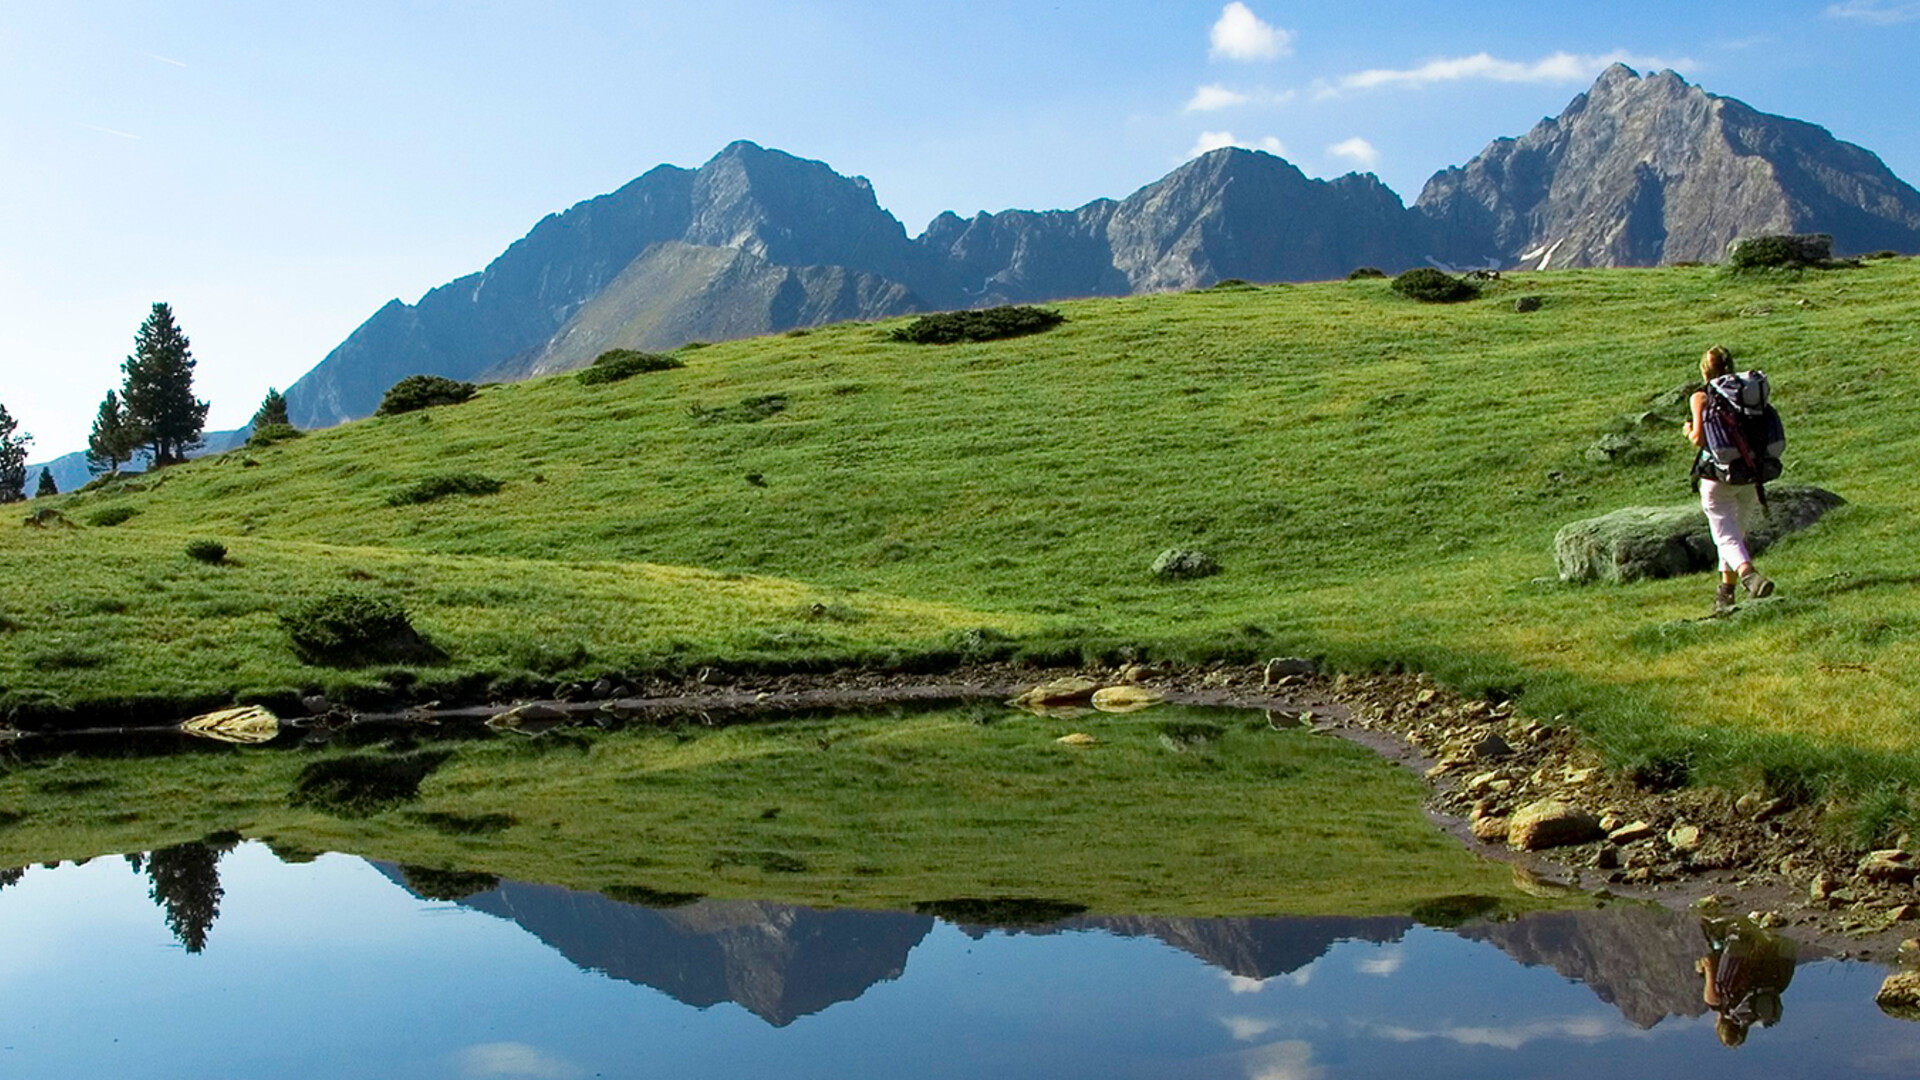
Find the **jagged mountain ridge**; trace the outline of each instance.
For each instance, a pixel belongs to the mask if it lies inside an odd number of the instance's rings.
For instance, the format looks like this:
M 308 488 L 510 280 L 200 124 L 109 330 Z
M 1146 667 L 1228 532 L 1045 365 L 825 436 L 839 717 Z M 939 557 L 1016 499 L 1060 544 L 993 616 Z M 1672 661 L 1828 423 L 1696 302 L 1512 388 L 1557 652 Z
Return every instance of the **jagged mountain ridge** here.
M 1737 236 L 1784 232 L 1830 232 L 1839 252 L 1920 249 L 1920 194 L 1896 177 L 1872 154 L 1809 123 L 1759 112 L 1736 100 L 1710 94 L 1668 70 L 1643 78 L 1623 65 L 1613 65 L 1558 117 L 1543 120 L 1524 137 L 1497 140 L 1465 166 L 1442 171 L 1429 181 L 1414 207 L 1433 223 L 1436 241 L 1462 261 L 1492 260 L 1504 266 L 1526 268 L 1650 265 L 1683 261 L 1715 262 Z
M 1200 156 L 1122 200 L 1100 199 L 1077 209 L 940 215 L 915 239 L 878 204 L 870 182 L 779 151 L 737 141 L 696 170 L 661 165 L 620 189 L 544 219 L 484 270 L 433 290 L 412 305 L 392 300 L 287 391 L 291 416 L 302 427 L 324 426 L 370 413 L 387 386 L 410 373 L 510 380 L 582 366 L 609 347 L 668 349 L 690 340 L 719 340 L 850 319 L 877 318 L 924 310 L 1193 288 L 1228 278 L 1267 281 L 1328 279 L 1365 264 L 1391 272 L 1427 262 L 1536 268 L 1716 260 L 1734 236 L 1776 231 L 1827 231 L 1840 251 L 1920 250 L 1920 196 L 1874 157 L 1810 124 L 1769 115 L 1694 87 L 1670 71 L 1644 77 L 1616 64 L 1563 112 L 1518 139 L 1499 139 L 1470 163 L 1435 174 L 1412 208 L 1370 174 L 1313 180 L 1279 157 L 1230 147 Z

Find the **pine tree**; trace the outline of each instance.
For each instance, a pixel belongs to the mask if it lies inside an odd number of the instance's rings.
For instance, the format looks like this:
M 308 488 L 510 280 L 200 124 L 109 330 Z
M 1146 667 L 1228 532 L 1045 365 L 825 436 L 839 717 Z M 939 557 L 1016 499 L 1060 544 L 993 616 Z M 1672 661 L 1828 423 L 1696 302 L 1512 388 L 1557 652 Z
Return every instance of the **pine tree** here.
M 110 389 L 101 405 L 90 435 L 86 457 L 89 469 L 94 473 L 117 472 L 119 463 L 130 460 L 136 448 L 145 441 L 143 433 L 131 423 L 116 392 Z
M 272 426 L 290 426 L 290 422 L 286 400 L 276 388 L 270 388 L 260 407 L 250 421 L 250 427 L 256 431 L 262 428 Z
M 14 435 L 17 424 L 3 405 L 0 405 L 0 504 L 25 500 L 26 470 L 26 446 L 31 440 L 31 435 Z
M 43 466 L 39 475 L 37 489 L 35 494 L 36 498 L 59 494 L 58 488 L 49 468 Z
M 125 379 L 122 396 L 129 420 L 140 429 L 152 452 L 154 465 L 158 466 L 184 460 L 185 454 L 199 444 L 209 403 L 193 398 L 192 375 L 196 363 L 190 352 L 188 338 L 178 329 L 169 305 L 157 302 L 137 332 L 135 352 L 123 364 Z

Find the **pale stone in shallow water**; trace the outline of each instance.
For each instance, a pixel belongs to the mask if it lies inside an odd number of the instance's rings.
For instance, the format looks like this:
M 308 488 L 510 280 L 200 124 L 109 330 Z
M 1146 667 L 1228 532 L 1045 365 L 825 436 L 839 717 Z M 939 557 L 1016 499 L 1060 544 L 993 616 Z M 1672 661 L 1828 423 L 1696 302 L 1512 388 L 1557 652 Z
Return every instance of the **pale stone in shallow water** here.
M 1089 701 L 1100 687 L 1099 683 L 1091 679 L 1079 676 L 1067 676 L 1034 687 L 1015 699 L 1015 704 L 1024 706 L 1081 704 Z
M 270 741 L 279 734 L 278 718 L 265 708 L 256 705 L 222 710 L 194 717 L 181 724 L 181 730 L 190 734 L 236 744 L 258 744 Z
M 1101 688 L 1092 695 L 1092 703 L 1095 709 L 1105 712 L 1123 713 L 1136 711 L 1160 703 L 1164 696 L 1156 690 L 1130 685 Z
M 1888 1016 L 1909 1021 L 1920 1020 L 1920 972 L 1905 969 L 1887 976 L 1875 998 L 1876 1005 Z
M 1584 843 L 1602 837 L 1598 821 L 1593 815 L 1561 801 L 1549 799 L 1529 804 L 1516 812 L 1511 821 L 1508 837 L 1509 846 L 1519 850 L 1533 851 L 1574 844 Z

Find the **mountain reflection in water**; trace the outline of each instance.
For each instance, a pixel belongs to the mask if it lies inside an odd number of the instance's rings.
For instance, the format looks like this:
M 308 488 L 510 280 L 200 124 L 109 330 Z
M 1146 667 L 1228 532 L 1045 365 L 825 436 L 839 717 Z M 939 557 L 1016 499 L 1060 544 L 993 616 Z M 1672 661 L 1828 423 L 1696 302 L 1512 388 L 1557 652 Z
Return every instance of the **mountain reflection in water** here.
M 11 1003 L 0 1046 L 11 1075 L 561 1077 L 670 1075 L 1332 1078 L 1350 1076 L 1736 1076 L 1911 1075 L 1920 1061 L 1920 1030 L 1882 1017 L 1870 1002 L 1878 969 L 1816 960 L 1757 990 L 1769 1004 L 1756 1012 L 1724 960 L 1735 951 L 1725 925 L 1710 924 L 1717 950 L 1695 916 L 1640 905 L 1544 914 L 1440 928 L 1405 918 L 1171 918 L 1080 915 L 1047 925 L 993 927 L 950 923 L 926 914 L 822 910 L 765 902 L 697 900 L 653 908 L 553 886 L 421 871 L 334 855 L 285 865 L 259 844 L 216 839 L 138 856 L 0 873 L 0 989 Z M 1736 1051 L 1719 1045 L 1701 974 L 1715 971 L 1717 993 L 1757 1018 Z M 155 935 L 171 935 L 181 949 L 153 951 Z
M 937 920 L 925 915 L 823 910 L 760 902 L 705 900 L 662 911 L 558 887 L 503 881 L 494 888 L 457 900 L 463 906 L 514 922 L 584 970 L 657 989 L 679 1001 L 702 1008 L 730 1000 L 776 1027 L 858 996 L 876 984 L 901 977 L 910 952 L 934 929 Z M 976 938 L 995 932 L 1039 935 L 1099 930 L 1117 937 L 1152 937 L 1239 978 L 1263 980 L 1299 971 L 1340 940 L 1397 941 L 1414 922 L 1407 918 L 1171 919 L 1140 917 L 1077 917 L 1039 928 L 999 929 L 961 925 L 962 932 Z M 407 888 L 406 876 L 398 866 L 375 864 L 395 883 Z

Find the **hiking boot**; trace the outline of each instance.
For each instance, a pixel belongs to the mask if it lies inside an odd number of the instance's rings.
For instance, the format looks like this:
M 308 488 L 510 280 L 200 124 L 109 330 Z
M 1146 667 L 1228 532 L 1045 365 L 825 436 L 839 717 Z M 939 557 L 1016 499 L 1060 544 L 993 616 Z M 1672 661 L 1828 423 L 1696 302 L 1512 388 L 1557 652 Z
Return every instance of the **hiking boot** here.
M 1735 609 L 1735 587 L 1733 583 L 1722 581 L 1717 588 L 1713 610 L 1713 617 L 1721 617 L 1731 614 Z
M 1760 574 L 1757 570 L 1750 569 L 1740 576 L 1741 583 L 1751 597 L 1758 599 L 1765 598 L 1771 595 L 1774 590 L 1774 581 Z

